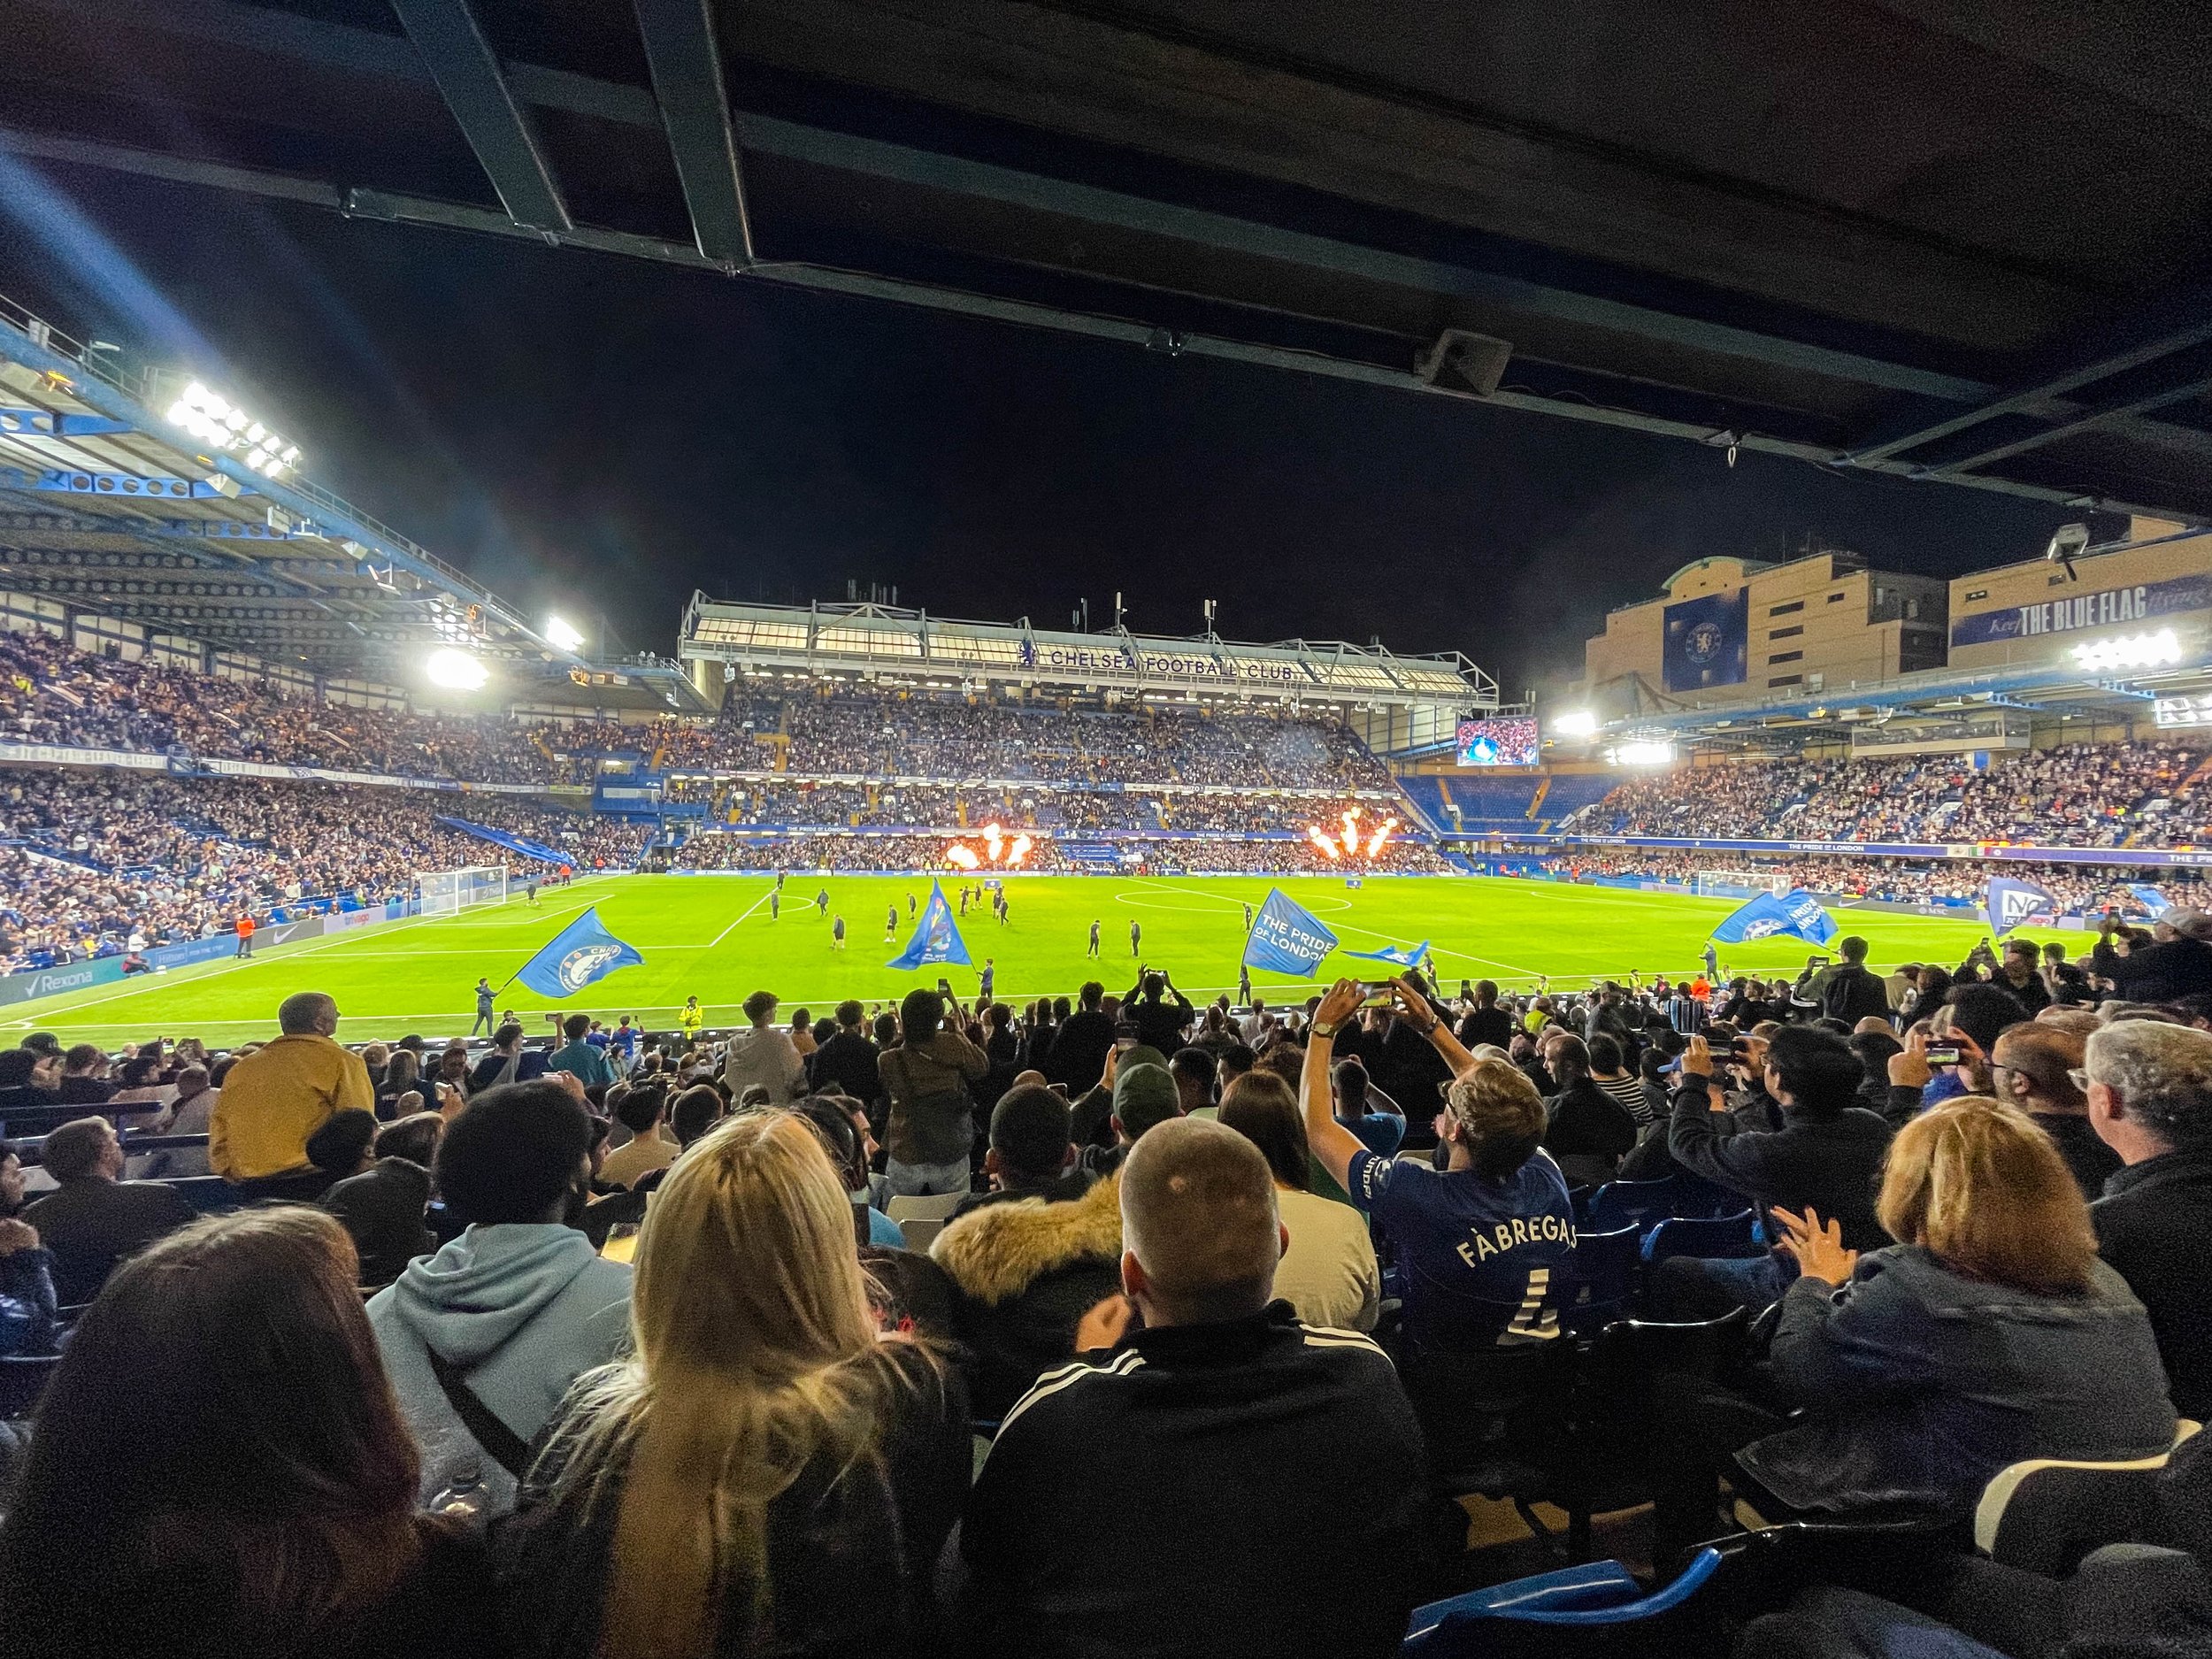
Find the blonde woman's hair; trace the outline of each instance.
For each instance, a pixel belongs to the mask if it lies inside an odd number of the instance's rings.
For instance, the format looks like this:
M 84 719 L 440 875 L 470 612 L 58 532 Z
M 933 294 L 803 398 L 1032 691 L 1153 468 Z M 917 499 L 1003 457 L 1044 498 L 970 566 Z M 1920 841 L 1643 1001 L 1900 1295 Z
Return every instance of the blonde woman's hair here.
M 2080 1292 L 2089 1284 L 2097 1243 L 2079 1188 L 2050 1138 L 2025 1113 L 1985 1096 L 1962 1096 L 1942 1103 L 1909 1122 L 1891 1142 L 1877 1206 L 1878 1221 L 1898 1241 L 1923 1246 L 1952 1268 L 1978 1279 L 2042 1294 Z
M 1484 1058 L 1478 1061 L 1452 1082 L 1446 1095 L 1446 1107 L 1480 1173 L 1500 1179 L 1513 1173 L 1532 1155 L 1546 1128 L 1547 1116 L 1542 1099 L 1527 1076 L 1509 1060 Z
M 627 1458 L 601 1623 L 601 1652 L 632 1656 L 711 1653 L 721 1628 L 734 1619 L 756 1635 L 766 1631 L 774 1591 L 766 1576 L 768 1508 L 818 1455 L 846 1470 L 873 1460 L 892 1393 L 905 1384 L 896 1355 L 913 1348 L 879 1338 L 858 1258 L 851 1201 L 813 1128 L 795 1114 L 780 1110 L 727 1118 L 673 1165 L 641 1229 L 632 1297 L 634 1355 L 595 1378 L 560 1481 L 596 1482 L 611 1465 Z

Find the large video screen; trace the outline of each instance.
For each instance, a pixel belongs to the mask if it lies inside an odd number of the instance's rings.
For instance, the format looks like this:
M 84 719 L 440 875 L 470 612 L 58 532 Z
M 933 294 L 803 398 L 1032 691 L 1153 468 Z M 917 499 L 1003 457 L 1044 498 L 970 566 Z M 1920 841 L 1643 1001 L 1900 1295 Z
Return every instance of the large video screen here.
M 1457 764 L 1465 766 L 1525 766 L 1539 764 L 1539 731 L 1537 719 L 1532 717 L 1502 717 L 1486 719 L 1462 720 L 1456 727 Z

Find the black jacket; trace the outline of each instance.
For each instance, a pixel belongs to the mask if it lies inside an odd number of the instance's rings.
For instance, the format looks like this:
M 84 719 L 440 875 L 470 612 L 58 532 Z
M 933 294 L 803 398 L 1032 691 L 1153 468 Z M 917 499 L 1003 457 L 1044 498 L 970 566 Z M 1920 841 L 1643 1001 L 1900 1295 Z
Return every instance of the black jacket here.
M 1426 1482 L 1422 1440 L 1412 1409 L 1389 1362 L 1371 1340 L 1350 1333 L 1308 1329 L 1282 1302 L 1245 1319 L 1135 1333 L 1118 1352 L 1049 1374 L 1009 1416 L 979 1472 L 963 1519 L 961 1548 L 971 1575 L 963 1617 L 979 1655 L 1036 1659 L 1219 1659 L 1225 1655 L 1345 1659 L 1395 1655 L 1417 1586 Z M 1126 1551 L 1111 1546 L 1114 1539 L 1142 1540 Z
M 875 1043 L 857 1029 L 841 1028 L 807 1060 L 810 1077 L 817 1092 L 826 1092 L 831 1089 L 872 1107 L 881 1094 L 878 1069 L 879 1051 Z
M 721 1659 L 764 1654 L 819 1659 L 891 1659 L 932 1650 L 931 1571 L 957 1513 L 972 1458 L 968 1411 L 956 1374 L 934 1371 L 914 1344 L 897 1343 L 886 1355 L 906 1376 L 877 1432 L 877 1455 L 851 1461 L 819 1455 L 768 1504 L 766 1524 L 767 1574 L 772 1601 L 760 1640 L 749 1640 L 746 1621 L 728 1603 L 710 1654 Z M 619 1630 L 601 1641 L 601 1623 L 631 1441 L 619 1442 L 595 1479 L 559 1482 L 588 1420 L 573 1396 L 545 1438 L 545 1447 L 498 1539 L 507 1650 L 551 1659 L 582 1659 L 625 1650 Z
M 379 1160 L 371 1170 L 338 1182 L 319 1200 L 319 1206 L 336 1217 L 354 1240 L 359 1260 L 359 1282 L 365 1286 L 389 1285 L 415 1256 L 430 1253 L 436 1248 L 424 1218 L 433 1187 L 429 1171 L 410 1160 L 391 1156 Z
M 1632 1112 L 1587 1078 L 1579 1078 L 1564 1088 L 1548 1103 L 1548 1119 L 1542 1144 L 1558 1158 L 1575 1157 L 1605 1161 L 1609 1177 L 1612 1165 L 1636 1145 L 1639 1132 Z
M 2184 937 L 2164 942 L 2134 948 L 2124 957 L 2113 949 L 2108 938 L 2101 937 L 2093 951 L 2094 972 L 2116 983 L 2122 996 L 2129 1000 L 2156 1003 L 2212 993 L 2212 943 Z
M 1817 983 L 1817 995 L 1823 1015 L 1855 1025 L 1862 1018 L 1873 1017 L 1886 1020 L 1892 1016 L 1885 980 L 1863 967 L 1847 964 L 1838 964 L 1821 976 Z
M 1457 1036 L 1463 1045 L 1470 1048 L 1484 1043 L 1508 1049 L 1517 1027 L 1511 1013 L 1494 1006 L 1472 1009 L 1459 1022 Z
M 2054 1142 L 2082 1192 L 2085 1201 L 2093 1202 L 2103 1194 L 2107 1180 L 2124 1167 L 2120 1156 L 2097 1136 L 2087 1118 L 2079 1115 L 2030 1113 L 2032 1119 Z
M 1073 1354 L 1075 1328 L 1090 1308 L 1120 1288 L 1121 1233 L 1118 1182 L 1106 1179 L 1074 1202 L 1025 1201 L 990 1204 L 949 1221 L 933 1244 L 930 1256 L 949 1274 L 956 1293 L 954 1319 L 967 1356 L 965 1367 L 974 1412 L 984 1420 L 1000 1418 L 1042 1372 L 1068 1362 Z
M 2089 1207 L 2101 1256 L 2124 1278 L 2147 1310 L 2180 1414 L 2201 1422 L 2212 1410 L 2212 1294 L 2208 1294 L 2204 1264 L 2207 1238 L 2212 1237 L 2212 1149 L 2170 1152 L 2127 1167 L 2108 1179 L 2105 1197 Z
M 1048 1081 L 1063 1083 L 1072 1092 L 1084 1092 L 1097 1084 L 1103 1071 L 1106 1057 L 1114 1041 L 1114 1021 L 1097 1009 L 1082 1009 L 1073 1014 L 1060 1028 L 1052 1044 L 1046 1069 Z
M 119 1263 L 196 1217 L 194 1207 L 173 1187 L 158 1183 L 86 1179 L 69 1182 L 26 1208 L 21 1218 L 38 1232 L 41 1242 L 51 1252 L 55 1291 L 59 1302 L 65 1307 L 92 1301 Z
M 1169 989 L 1161 1000 L 1141 1000 L 1133 995 L 1121 1005 L 1122 1017 L 1136 1024 L 1139 1042 L 1171 1056 L 1187 1043 L 1188 1032 L 1197 1016 L 1194 1005 L 1180 992 Z
M 1780 1130 L 1741 1130 L 1733 1113 L 1715 1113 L 1709 1109 L 1705 1078 L 1688 1076 L 1675 1095 L 1667 1139 L 1671 1154 L 1684 1169 L 1747 1199 L 1761 1217 L 1777 1204 L 1801 1213 L 1808 1203 L 1840 1223 L 1844 1244 L 1855 1249 L 1876 1249 L 1890 1241 L 1873 1213 L 1879 1169 L 1893 1131 L 1881 1117 L 1855 1106 L 1824 1118 L 1785 1111 Z

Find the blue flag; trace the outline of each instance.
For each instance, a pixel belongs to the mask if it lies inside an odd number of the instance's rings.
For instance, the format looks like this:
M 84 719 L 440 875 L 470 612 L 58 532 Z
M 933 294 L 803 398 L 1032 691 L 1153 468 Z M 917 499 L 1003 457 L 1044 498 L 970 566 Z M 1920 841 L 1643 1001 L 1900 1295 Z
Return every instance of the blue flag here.
M 1840 930 L 1814 895 L 1794 888 L 1789 894 L 1778 896 L 1770 893 L 1760 894 L 1732 912 L 1713 931 L 1711 937 L 1721 943 L 1736 943 L 1790 934 L 1820 945 L 1828 942 Z
M 951 908 L 942 894 L 941 885 L 933 881 L 931 896 L 903 952 L 886 965 L 892 968 L 910 970 L 926 965 L 947 964 L 972 965 L 972 958 L 956 926 Z
M 2140 904 L 2154 920 L 2173 906 L 2158 887 L 2147 884 L 2128 884 L 2125 890 Z
M 548 997 L 565 998 L 618 969 L 641 964 L 644 959 L 638 951 L 604 929 L 594 906 L 587 910 L 534 955 L 514 977 L 533 991 Z
M 1310 912 L 1277 889 L 1272 889 L 1256 918 L 1242 956 L 1243 964 L 1267 972 L 1286 974 L 1310 973 L 1339 942 L 1336 936 Z
M 1431 942 L 1425 940 L 1415 947 L 1408 948 L 1387 945 L 1378 950 L 1366 952 L 1346 950 L 1342 952 L 1345 956 L 1360 959 L 1383 961 L 1409 970 L 1417 968 L 1429 951 Z
M 1991 877 L 1986 890 L 1985 912 L 1993 934 L 2000 936 L 2025 923 L 2039 918 L 2047 922 L 2055 918 L 2057 905 L 2055 895 L 2037 884 L 2008 877 Z

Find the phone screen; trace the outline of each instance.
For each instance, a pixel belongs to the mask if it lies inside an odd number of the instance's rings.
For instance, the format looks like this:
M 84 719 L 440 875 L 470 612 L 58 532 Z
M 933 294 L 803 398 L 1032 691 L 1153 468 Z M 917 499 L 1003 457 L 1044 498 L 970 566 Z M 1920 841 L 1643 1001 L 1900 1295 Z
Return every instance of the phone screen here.
M 1958 1064 L 1962 1060 L 1963 1052 L 1960 1045 L 1954 1043 L 1932 1043 L 1926 1048 L 1924 1056 L 1931 1065 Z

